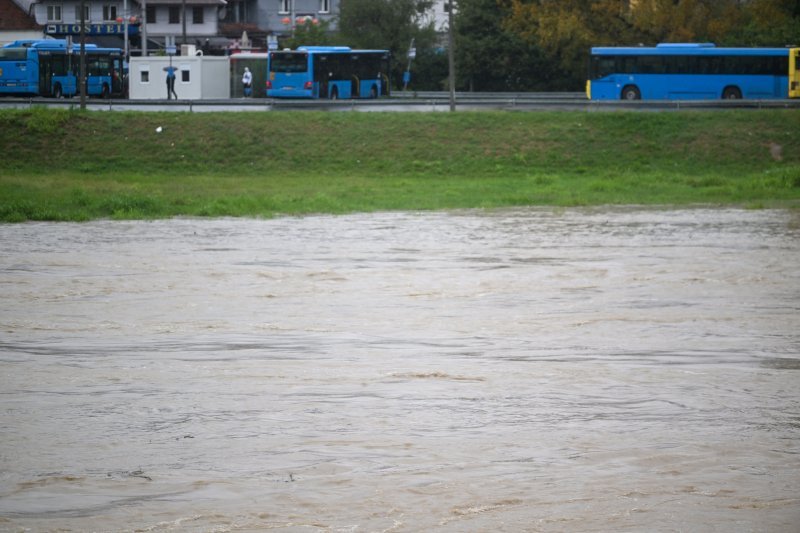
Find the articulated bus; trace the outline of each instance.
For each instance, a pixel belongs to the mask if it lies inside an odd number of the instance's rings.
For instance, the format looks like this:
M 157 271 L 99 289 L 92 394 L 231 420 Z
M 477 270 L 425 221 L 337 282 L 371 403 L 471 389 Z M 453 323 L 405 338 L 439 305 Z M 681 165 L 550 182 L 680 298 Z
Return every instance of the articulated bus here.
M 0 48 L 0 95 L 13 95 L 55 97 L 57 98 L 73 96 L 79 93 L 78 79 L 80 74 L 80 45 L 75 44 L 69 50 L 66 40 L 47 39 L 49 40 L 23 40 L 12 42 Z M 122 50 L 115 48 L 100 48 L 93 44 L 85 44 L 87 82 L 86 87 L 87 95 L 107 98 L 123 94 L 122 65 Z
M 267 97 L 286 98 L 327 98 L 331 99 L 376 98 L 390 95 L 390 53 L 386 50 L 356 50 L 342 46 L 325 47 L 321 46 L 303 46 L 294 51 L 276 51 L 268 53 L 266 91 Z
M 586 91 L 589 99 L 606 100 L 670 99 L 675 100 L 731 99 L 783 99 L 800 97 L 800 48 L 722 48 L 710 43 L 660 44 L 655 47 L 596 47 L 591 49 L 590 65 Z

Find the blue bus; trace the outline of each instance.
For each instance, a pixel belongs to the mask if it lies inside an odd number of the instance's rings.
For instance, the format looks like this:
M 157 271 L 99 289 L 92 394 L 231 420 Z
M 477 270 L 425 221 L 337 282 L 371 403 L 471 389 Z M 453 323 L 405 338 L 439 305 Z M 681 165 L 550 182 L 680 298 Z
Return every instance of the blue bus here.
M 759 99 L 800 98 L 800 48 L 722 48 L 710 43 L 660 44 L 655 47 L 595 47 L 591 49 L 590 65 L 586 91 L 589 99 L 610 100 L 668 99 L 675 100 L 730 99 L 748 98 Z
M 376 98 L 390 95 L 390 53 L 386 50 L 356 50 L 343 46 L 304 46 L 292 51 L 287 50 L 270 52 L 267 59 L 266 97 L 287 98 L 327 98 L 331 99 Z
M 38 96 L 59 98 L 73 96 L 79 93 L 78 79 L 80 74 L 80 45 L 74 44 L 69 48 L 66 40 L 49 39 L 45 40 L 18 40 L 0 47 L 0 95 Z M 87 95 L 106 98 L 123 95 L 123 51 L 116 48 L 100 48 L 93 44 L 85 44 Z

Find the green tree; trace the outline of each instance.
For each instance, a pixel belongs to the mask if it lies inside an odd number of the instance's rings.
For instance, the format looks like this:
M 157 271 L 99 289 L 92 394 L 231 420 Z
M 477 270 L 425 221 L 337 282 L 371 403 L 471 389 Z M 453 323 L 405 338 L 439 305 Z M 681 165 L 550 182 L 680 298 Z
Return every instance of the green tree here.
M 793 45 L 800 46 L 800 0 L 751 0 L 742 6 L 741 24 L 735 28 L 724 38 L 724 44 L 743 46 L 780 46 Z
M 391 52 L 393 60 L 392 78 L 395 86 L 399 87 L 402 82 L 402 74 L 406 67 L 406 57 L 413 37 L 418 57 L 417 63 L 435 57 L 436 33 L 432 22 L 425 22 L 426 11 L 432 7 L 432 0 L 342 0 L 339 13 L 339 44 L 347 45 L 355 48 L 386 49 Z
M 457 82 L 458 88 L 477 91 L 517 91 L 543 89 L 550 86 L 549 74 L 553 71 L 554 66 L 546 61 L 535 44 L 527 42 L 503 26 L 503 20 L 508 15 L 509 5 L 508 0 L 459 0 L 458 9 L 455 14 Z
M 306 20 L 306 21 L 296 24 L 293 36 L 283 40 L 279 45 L 283 48 L 288 48 L 295 49 L 299 46 L 315 46 L 313 45 L 324 46 L 334 44 L 335 37 L 330 33 L 330 22 L 322 20 Z
M 634 25 L 630 0 L 509 0 L 510 4 L 504 24 L 505 28 L 526 42 L 539 47 L 547 58 L 564 74 L 566 85 L 575 90 L 581 88 L 585 80 L 586 66 L 590 47 L 594 45 L 640 42 L 641 34 Z
M 416 57 L 413 61 L 411 69 L 411 81 L 408 88 L 413 91 L 436 91 L 447 90 L 449 86 L 448 69 L 448 56 L 445 48 L 440 46 L 436 46 L 417 50 Z
M 664 42 L 719 42 L 737 26 L 742 23 L 741 1 L 734 0 L 639 0 L 632 9 L 632 16 L 635 26 L 643 35 L 643 40 L 649 44 Z

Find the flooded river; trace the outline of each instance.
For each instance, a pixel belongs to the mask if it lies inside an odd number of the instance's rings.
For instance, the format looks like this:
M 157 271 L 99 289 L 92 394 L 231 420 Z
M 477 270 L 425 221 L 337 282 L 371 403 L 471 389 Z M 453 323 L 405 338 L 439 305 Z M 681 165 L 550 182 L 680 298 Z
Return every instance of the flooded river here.
M 256 220 L 231 219 L 0 225 L 0 531 L 509 531 L 796 531 L 800 522 L 800 212 L 780 210 L 603 208 L 397 213 Z

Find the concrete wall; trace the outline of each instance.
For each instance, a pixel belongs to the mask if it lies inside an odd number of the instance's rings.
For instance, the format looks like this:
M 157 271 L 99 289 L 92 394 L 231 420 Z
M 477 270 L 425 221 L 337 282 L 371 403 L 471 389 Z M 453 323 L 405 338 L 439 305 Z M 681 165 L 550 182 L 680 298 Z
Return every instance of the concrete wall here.
M 201 98 L 230 98 L 230 62 L 228 57 L 205 57 L 202 61 L 202 84 L 203 90 Z
M 228 57 L 206 56 L 174 56 L 171 63 L 177 70 L 175 90 L 180 100 L 219 99 L 230 99 L 230 63 Z M 170 65 L 170 57 L 164 56 L 150 56 L 146 57 L 132 57 L 130 62 L 129 79 L 130 99 L 167 99 L 167 93 L 165 68 Z

